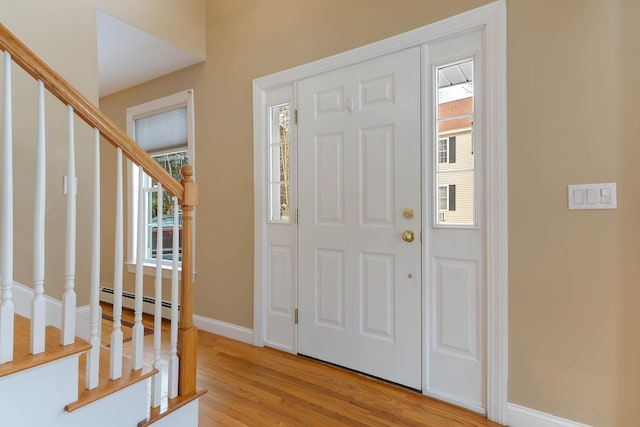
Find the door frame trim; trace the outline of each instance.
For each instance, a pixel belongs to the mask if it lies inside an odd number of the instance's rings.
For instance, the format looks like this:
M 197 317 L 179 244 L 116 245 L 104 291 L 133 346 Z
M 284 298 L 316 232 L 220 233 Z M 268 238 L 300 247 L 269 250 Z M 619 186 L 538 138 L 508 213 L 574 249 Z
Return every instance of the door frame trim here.
M 507 147 L 506 20 L 506 0 L 499 0 L 492 3 L 396 36 L 304 65 L 253 80 L 254 193 L 254 345 L 263 347 L 265 336 L 266 294 L 268 277 L 266 240 L 267 194 L 265 183 L 267 179 L 267 146 L 264 131 L 267 121 L 265 113 L 265 94 L 267 90 L 280 86 L 293 84 L 299 80 L 419 45 L 479 28 L 485 29 L 485 59 L 488 63 L 488 71 L 486 93 L 489 101 L 485 108 L 487 145 L 486 174 L 487 201 L 486 212 L 486 292 L 487 403 L 486 408 L 488 419 L 500 423 L 506 422 L 508 362 L 508 259 Z M 426 374 L 423 369 L 423 382 Z

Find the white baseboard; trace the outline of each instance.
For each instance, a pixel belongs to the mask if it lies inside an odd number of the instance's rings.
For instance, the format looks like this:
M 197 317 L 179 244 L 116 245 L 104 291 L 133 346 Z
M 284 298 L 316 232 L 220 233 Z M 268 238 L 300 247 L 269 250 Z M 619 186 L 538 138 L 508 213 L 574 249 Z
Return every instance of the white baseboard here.
M 201 330 L 253 345 L 253 330 L 248 328 L 198 315 L 193 316 L 194 325 Z
M 253 330 L 248 328 L 198 315 L 194 315 L 194 324 L 198 329 L 250 344 L 253 344 Z M 28 318 L 31 317 L 31 301 L 33 297 L 33 293 L 32 289 L 14 281 L 14 304 L 16 313 Z M 47 325 L 53 326 L 59 328 L 61 324 L 61 302 L 53 298 L 45 296 L 47 301 L 46 310 Z M 76 335 L 85 339 L 88 335 L 89 306 L 77 307 L 76 328 Z M 100 297 L 101 300 L 112 304 L 113 300 L 112 295 L 106 292 L 101 292 Z M 133 299 L 127 298 L 123 298 L 123 307 L 129 308 L 133 309 Z M 153 313 L 153 305 L 146 302 L 143 305 L 143 311 L 149 313 Z M 162 308 L 163 316 L 169 318 L 170 314 L 170 308 L 167 308 L 164 303 Z
M 539 411 L 521 406 L 513 403 L 507 403 L 507 425 L 510 427 L 590 427 L 588 425 L 565 419 Z
M 14 309 L 15 313 L 27 318 L 31 318 L 31 307 L 33 296 L 33 290 L 30 288 L 18 282 L 14 282 L 12 290 L 13 294 Z M 62 302 L 45 294 L 46 306 L 46 325 L 61 328 Z M 90 308 L 87 304 L 87 306 L 76 307 L 76 333 L 75 335 L 86 340 L 89 335 L 89 319 Z
M 16 314 L 20 315 L 27 318 L 31 318 L 31 308 L 33 296 L 33 289 L 17 282 L 13 282 L 13 295 L 14 309 Z M 61 328 L 61 318 L 62 306 L 60 301 L 46 295 L 45 294 L 46 306 L 46 326 L 53 326 L 57 328 Z
M 33 298 L 33 293 L 32 289 L 21 284 L 17 282 L 13 282 L 12 293 L 13 293 L 14 313 L 24 317 L 31 318 L 31 302 Z

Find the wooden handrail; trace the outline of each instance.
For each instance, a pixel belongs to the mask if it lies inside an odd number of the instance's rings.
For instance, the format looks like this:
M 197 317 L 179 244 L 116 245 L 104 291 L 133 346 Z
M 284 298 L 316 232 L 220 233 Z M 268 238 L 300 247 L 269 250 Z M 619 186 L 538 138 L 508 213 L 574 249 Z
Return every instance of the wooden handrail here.
M 124 155 L 138 165 L 152 178 L 162 184 L 164 190 L 177 197 L 180 203 L 184 197 L 184 187 L 158 164 L 137 144 L 105 114 L 75 88 L 34 52 L 20 40 L 4 25 L 0 22 L 0 50 L 10 52 L 13 61 L 34 78 L 43 82 L 48 91 L 66 105 L 73 107 L 74 113 L 90 126 L 99 130 L 102 137 L 114 146 L 122 149 Z
M 178 354 L 180 358 L 178 380 L 178 394 L 183 397 L 196 394 L 196 368 L 197 330 L 193 324 L 193 298 L 192 294 L 193 276 L 193 212 L 198 203 L 198 187 L 193 178 L 193 168 L 189 165 L 183 166 L 181 170 L 183 177 L 181 182 L 177 181 L 157 163 L 137 144 L 105 114 L 101 111 L 13 34 L 7 27 L 0 23 L 0 50 L 8 52 L 12 60 L 34 78 L 42 82 L 46 88 L 64 104 L 73 108 L 74 113 L 90 126 L 98 130 L 101 136 L 114 146 L 122 149 L 124 155 L 140 167 L 152 178 L 162 184 L 164 190 L 177 197 L 183 211 L 183 240 L 182 271 L 180 295 L 180 323 L 178 337 Z

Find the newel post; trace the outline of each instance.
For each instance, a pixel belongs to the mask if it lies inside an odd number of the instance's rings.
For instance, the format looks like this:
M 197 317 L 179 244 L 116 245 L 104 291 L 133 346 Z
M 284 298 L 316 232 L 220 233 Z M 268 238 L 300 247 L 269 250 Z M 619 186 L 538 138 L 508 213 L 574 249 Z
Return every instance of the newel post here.
M 180 292 L 180 318 L 178 336 L 179 377 L 178 384 L 178 395 L 187 396 L 196 392 L 197 340 L 197 330 L 193 324 L 193 297 L 192 293 L 193 277 L 193 215 L 195 207 L 198 203 L 198 187 L 193 178 L 193 169 L 191 165 L 185 165 L 180 169 L 183 177 L 181 182 L 184 188 L 184 194 L 181 203 L 183 215 L 182 270 Z

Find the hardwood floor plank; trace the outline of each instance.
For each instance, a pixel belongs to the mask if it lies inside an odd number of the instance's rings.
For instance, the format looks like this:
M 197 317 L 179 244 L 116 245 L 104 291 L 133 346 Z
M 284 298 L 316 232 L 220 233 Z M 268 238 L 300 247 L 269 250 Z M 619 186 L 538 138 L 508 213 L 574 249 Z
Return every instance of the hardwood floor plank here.
M 198 360 L 198 386 L 209 391 L 200 401 L 200 426 L 410 426 L 456 427 L 460 426 L 493 427 L 498 425 L 475 413 L 424 396 L 418 393 L 352 372 L 331 366 L 317 361 L 267 348 L 259 348 L 201 331 L 199 335 Z
M 198 358 L 197 387 L 208 391 L 199 401 L 199 427 L 229 426 L 233 427 L 274 426 L 362 426 L 499 427 L 478 414 L 427 397 L 413 391 L 311 359 L 268 348 L 260 348 L 201 331 L 198 336 Z M 150 336 L 145 338 L 145 359 L 152 354 Z M 168 323 L 163 321 L 163 344 L 167 338 Z M 151 323 L 153 318 L 145 315 L 144 324 Z M 128 319 L 133 315 L 125 312 L 122 319 Z
M 352 404 L 349 396 L 339 396 L 326 388 L 309 382 L 296 376 L 280 372 L 266 367 L 264 371 L 253 373 L 245 379 L 254 383 L 263 390 L 268 391 L 274 395 L 282 396 L 282 404 L 288 406 L 295 406 L 301 409 L 305 408 L 317 415 L 321 414 L 332 419 L 342 420 L 346 416 L 357 416 L 363 418 L 369 417 L 370 411 L 366 408 L 361 408 Z M 251 362 L 223 354 L 221 356 L 228 366 L 232 367 L 237 372 L 246 372 L 247 365 Z M 273 384 L 286 384 L 288 389 L 284 390 Z M 363 425 L 365 424 L 349 422 L 348 425 Z M 376 423 L 373 425 L 385 425 Z

